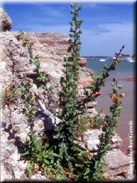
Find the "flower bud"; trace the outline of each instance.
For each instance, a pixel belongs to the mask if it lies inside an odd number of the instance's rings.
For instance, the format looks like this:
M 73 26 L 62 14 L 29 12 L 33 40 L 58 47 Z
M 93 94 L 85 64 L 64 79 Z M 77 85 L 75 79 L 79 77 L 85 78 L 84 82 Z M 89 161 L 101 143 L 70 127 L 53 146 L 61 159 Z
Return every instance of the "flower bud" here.
M 113 98 L 113 95 L 110 94 L 110 98 L 114 99 Z
M 113 93 L 116 94 L 117 92 L 117 88 L 113 88 Z
M 120 98 L 123 98 L 125 95 L 123 92 L 120 96 Z
M 118 52 L 115 52 L 115 55 L 118 55 Z
M 115 64 L 116 67 L 118 63 L 117 61 L 114 62 Z
M 29 41 L 28 37 L 27 39 L 26 37 L 25 41 Z
M 71 3 L 70 4 L 70 5 L 73 9 L 74 5 Z

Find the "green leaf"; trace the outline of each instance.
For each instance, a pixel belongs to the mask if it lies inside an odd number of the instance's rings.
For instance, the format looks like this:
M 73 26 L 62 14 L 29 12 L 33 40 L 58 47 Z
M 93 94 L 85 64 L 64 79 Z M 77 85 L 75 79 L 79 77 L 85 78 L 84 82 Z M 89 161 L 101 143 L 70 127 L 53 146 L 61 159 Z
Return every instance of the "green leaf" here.
M 116 78 L 113 78 L 113 82 L 117 81 L 116 80 Z
M 86 175 L 90 172 L 90 168 L 87 168 L 84 174 L 85 175 Z
M 38 109 L 36 108 L 38 107 L 34 106 L 33 105 L 32 110 L 36 111 Z
M 118 55 L 118 52 L 115 52 L 115 55 Z
M 108 69 L 108 65 L 106 64 L 105 63 L 104 69 L 107 70 Z
M 57 154 L 52 152 L 48 152 L 47 155 L 54 157 L 59 157 L 59 158 L 61 157 Z
M 54 89 L 54 85 L 51 85 L 49 89 L 51 90 Z
M 118 106 L 117 109 L 120 110 L 122 109 L 122 106 Z
M 105 81 L 103 81 L 102 84 L 103 87 L 106 86 Z
M 77 45 L 81 45 L 82 43 L 79 39 L 77 42 Z M 79 47 L 79 49 L 80 49 L 80 48 Z
M 74 10 L 71 10 L 71 14 L 74 14 Z
M 33 167 L 30 161 L 27 163 L 28 176 L 29 174 L 29 177 L 32 171 Z
M 82 31 L 81 28 L 78 32 L 78 34 L 82 34 Z
M 81 10 L 82 8 L 82 6 L 79 6 L 78 10 Z
M 48 160 L 46 159 L 44 159 L 44 163 L 45 163 L 49 165 L 50 164 Z
M 23 156 L 31 154 L 29 153 L 31 152 L 27 151 L 26 152 L 21 154 Z
M 114 83 L 111 83 L 112 87 L 114 87 Z
M 39 59 L 39 56 L 38 53 L 35 57 L 35 59 Z
M 70 25 L 73 26 L 74 24 L 74 22 L 70 22 Z
M 75 34 L 75 31 L 71 26 L 70 31 L 70 32 L 74 32 Z
M 75 4 L 70 3 L 72 4 L 70 4 L 73 9 L 74 5 Z
M 122 89 L 123 87 L 123 85 L 119 85 L 118 88 L 118 89 Z

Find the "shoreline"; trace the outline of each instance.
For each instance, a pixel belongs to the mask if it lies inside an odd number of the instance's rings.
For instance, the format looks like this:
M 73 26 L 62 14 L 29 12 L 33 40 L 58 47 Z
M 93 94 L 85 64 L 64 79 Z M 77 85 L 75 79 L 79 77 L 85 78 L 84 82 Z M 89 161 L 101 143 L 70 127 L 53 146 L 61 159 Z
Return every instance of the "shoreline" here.
M 101 87 L 101 90 L 102 94 L 98 97 L 96 98 L 97 104 L 95 107 L 95 110 L 99 110 L 103 109 L 103 113 L 107 115 L 111 115 L 109 107 L 113 104 L 112 99 L 110 99 L 109 95 L 112 94 L 112 86 L 111 84 L 113 81 L 114 76 L 117 80 L 118 78 L 118 84 L 124 85 L 123 86 L 123 88 L 119 90 L 119 93 L 125 93 L 125 97 L 121 99 L 122 103 L 122 105 L 121 116 L 117 118 L 118 123 L 118 127 L 114 129 L 118 135 L 122 138 L 122 144 L 120 148 L 121 151 L 126 154 L 129 150 L 130 140 L 128 136 L 129 131 L 129 127 L 128 123 L 133 120 L 134 127 L 135 129 L 135 104 L 134 106 L 135 98 L 134 100 L 135 92 L 135 85 L 136 77 L 135 73 L 134 66 L 135 63 L 131 63 L 127 61 L 123 61 L 123 62 L 119 64 L 117 68 L 113 71 L 109 73 L 109 77 L 104 81 L 106 81 L 106 85 L 105 87 Z M 101 68 L 102 70 L 105 64 L 106 64 L 110 65 L 113 61 L 113 59 L 105 62 L 98 62 L 92 59 L 87 59 L 86 68 L 89 68 L 93 70 L 95 76 L 96 76 Z M 135 133 L 133 133 L 133 135 L 134 139 L 133 140 L 135 145 Z
M 135 109 L 134 105 L 135 99 L 134 100 L 135 92 L 135 76 L 131 77 L 131 73 L 121 73 L 120 76 L 121 76 L 120 81 L 118 78 L 118 83 L 123 85 L 123 88 L 118 92 L 125 93 L 125 97 L 121 99 L 122 103 L 122 105 L 121 116 L 117 118 L 118 123 L 118 127 L 114 129 L 118 135 L 122 138 L 122 144 L 120 148 L 121 151 L 126 154 L 127 153 L 129 149 L 130 141 L 128 134 L 129 134 L 129 125 L 128 125 L 130 121 L 133 121 L 133 129 L 135 129 Z M 111 115 L 111 113 L 109 111 L 109 107 L 113 104 L 112 101 L 109 96 L 112 92 L 112 85 L 111 87 L 112 80 L 112 76 L 109 77 L 111 78 L 106 79 L 106 87 L 102 87 L 101 90 L 102 93 L 101 96 L 96 99 L 97 101 L 98 102 L 96 107 L 94 108 L 97 110 L 99 110 L 103 108 L 103 113 L 105 113 L 107 115 Z M 135 132 L 133 132 L 133 144 L 135 144 Z M 131 79 L 128 79 L 129 78 Z

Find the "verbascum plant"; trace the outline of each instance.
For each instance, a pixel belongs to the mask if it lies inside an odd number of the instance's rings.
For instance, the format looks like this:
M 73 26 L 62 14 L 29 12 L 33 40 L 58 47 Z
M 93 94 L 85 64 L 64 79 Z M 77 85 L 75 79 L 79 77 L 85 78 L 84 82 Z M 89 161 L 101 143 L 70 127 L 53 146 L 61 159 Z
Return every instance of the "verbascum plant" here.
M 34 56 L 32 48 L 35 43 L 36 42 L 29 42 L 29 40 L 30 40 L 28 35 L 25 35 L 23 31 L 21 30 L 20 29 L 21 34 L 20 38 L 21 38 L 23 42 L 22 45 L 23 46 L 28 49 L 28 50 L 30 57 L 29 63 L 35 65 L 35 67 L 33 71 L 37 73 L 37 83 L 36 83 L 38 88 L 40 87 L 44 89 L 43 93 L 45 92 L 47 92 L 45 93 L 49 95 L 49 97 L 51 97 L 53 101 L 56 101 L 53 95 L 52 89 L 53 91 L 54 87 L 52 84 L 50 87 L 47 87 L 47 83 L 50 82 L 51 79 L 46 72 L 47 71 L 40 71 L 41 65 L 40 67 L 40 63 L 39 54 L 38 54 L 35 56 Z
M 36 114 L 37 110 L 37 102 L 35 94 L 30 91 L 30 90 L 33 86 L 33 84 L 27 78 L 25 72 L 23 75 L 23 79 L 21 84 L 22 86 L 21 93 L 22 91 L 22 97 L 21 95 L 22 100 L 24 100 L 25 105 L 21 112 L 27 116 L 27 120 L 29 128 L 29 132 L 26 138 L 26 142 L 21 144 L 25 148 L 25 153 L 22 153 L 22 156 L 27 155 L 28 159 L 27 169 L 28 173 L 28 176 L 31 176 L 33 174 L 33 170 L 35 170 L 35 165 L 36 165 L 40 168 L 41 172 L 46 171 L 50 176 L 52 179 L 51 171 L 54 171 L 51 161 L 53 157 L 59 157 L 59 155 L 55 154 L 51 149 L 50 151 L 46 148 L 50 145 L 47 143 L 45 144 L 43 140 L 43 136 L 36 136 L 36 130 L 34 130 L 34 118 Z M 48 81 L 49 83 L 49 79 L 48 75 L 47 78 L 44 70 L 40 72 L 40 64 L 39 57 L 38 53 L 35 57 L 33 56 L 32 47 L 34 44 L 34 42 L 29 42 L 29 37 L 27 36 L 21 31 L 22 35 L 21 36 L 21 40 L 22 38 L 24 42 L 21 44 L 27 48 L 30 55 L 30 64 L 34 63 L 35 66 L 34 71 L 38 74 L 37 81 L 37 87 L 41 87 L 40 86 L 46 90 L 51 97 L 52 95 L 52 89 L 55 88 L 51 85 L 49 89 L 46 85 Z
M 97 76 L 92 77 L 94 80 L 89 90 L 84 90 L 85 98 L 79 100 L 78 93 L 79 66 L 80 56 L 80 45 L 82 44 L 80 40 L 80 34 L 82 34 L 80 27 L 83 20 L 78 20 L 79 15 L 78 12 L 83 8 L 77 4 L 71 4 L 72 9 L 70 14 L 73 14 L 72 22 L 70 22 L 71 27 L 69 37 L 70 35 L 68 51 L 72 55 L 68 57 L 64 57 L 64 70 L 63 68 L 64 75 L 60 79 L 60 83 L 62 88 L 59 94 L 57 103 L 60 110 L 53 113 L 60 119 L 60 123 L 56 125 L 56 129 L 51 139 L 47 137 L 45 141 L 42 141 L 43 137 L 37 137 L 33 129 L 34 125 L 33 120 L 37 111 L 36 104 L 35 95 L 30 92 L 32 85 L 28 80 L 25 74 L 22 84 L 22 98 L 25 102 L 25 107 L 22 111 L 28 118 L 28 123 L 30 130 L 25 145 L 26 151 L 24 154 L 29 156 L 28 170 L 30 176 L 36 162 L 41 168 L 43 174 L 47 174 L 51 179 L 58 180 L 72 180 L 81 182 L 84 181 L 101 181 L 106 180 L 103 175 L 103 171 L 106 165 L 103 157 L 110 148 L 109 144 L 111 143 L 112 137 L 115 133 L 113 127 L 117 127 L 117 117 L 119 117 L 122 106 L 121 103 L 120 98 L 124 97 L 124 93 L 118 93 L 118 89 L 122 88 L 122 86 L 117 84 L 119 82 L 114 78 L 112 83 L 113 89 L 113 94 L 110 95 L 114 104 L 109 108 L 112 113 L 112 116 L 105 116 L 104 119 L 100 119 L 99 114 L 94 119 L 96 125 L 101 127 L 103 132 L 99 137 L 100 143 L 98 146 L 98 150 L 96 155 L 91 155 L 91 152 L 86 148 L 82 148 L 79 144 L 83 138 L 83 132 L 87 131 L 86 122 L 88 115 L 84 117 L 83 116 L 86 112 L 86 103 L 90 101 L 94 101 L 96 92 L 99 92 L 101 87 L 105 85 L 105 79 L 109 76 L 109 72 L 114 70 L 121 61 L 118 57 L 123 54 L 121 52 L 125 46 L 121 48 L 119 53 L 116 52 L 114 62 L 110 66 L 105 63 L 104 69 L 99 72 Z M 37 67 L 33 70 L 38 74 L 37 81 L 38 81 L 37 86 L 42 87 L 54 101 L 54 97 L 52 91 L 53 85 L 48 88 L 45 83 L 49 81 L 46 76 L 44 71 L 40 72 L 40 67 L 39 54 L 34 57 L 32 49 L 34 42 L 29 42 L 29 37 L 25 37 L 22 31 L 23 46 L 27 48 L 30 55 L 30 64 L 33 64 Z M 81 140 L 79 140 L 78 136 L 81 136 Z
M 23 156 L 27 155 L 28 159 L 27 167 L 28 175 L 29 176 L 31 176 L 33 174 L 33 170 L 35 170 L 35 166 L 36 164 L 40 168 L 42 172 L 45 171 L 52 177 L 51 172 L 52 171 L 54 170 L 52 165 L 51 160 L 55 157 L 60 157 L 59 155 L 55 154 L 52 150 L 48 150 L 48 148 L 49 144 L 43 144 L 43 136 L 36 136 L 34 128 L 34 118 L 37 111 L 37 109 L 35 99 L 35 95 L 30 92 L 30 88 L 32 88 L 33 84 L 29 82 L 25 74 L 21 84 L 22 86 L 21 92 L 22 92 L 21 98 L 23 99 L 25 104 L 23 110 L 22 108 L 22 113 L 26 115 L 24 116 L 27 116 L 27 120 L 29 128 L 29 132 L 26 138 L 26 142 L 21 144 L 23 145 L 25 152 L 21 154 Z

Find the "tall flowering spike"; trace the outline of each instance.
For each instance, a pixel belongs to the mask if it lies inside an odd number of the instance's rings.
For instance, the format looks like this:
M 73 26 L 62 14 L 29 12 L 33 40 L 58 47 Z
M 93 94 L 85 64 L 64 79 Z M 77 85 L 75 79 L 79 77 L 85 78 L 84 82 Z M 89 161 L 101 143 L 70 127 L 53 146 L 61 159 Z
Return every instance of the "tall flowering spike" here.
M 60 92 L 59 93 L 59 101 L 58 99 L 59 112 L 56 112 L 57 117 L 63 122 L 57 125 L 57 133 L 55 137 L 56 138 L 58 139 L 58 143 L 60 143 L 58 146 L 59 150 L 57 151 L 62 151 L 62 161 L 68 163 L 68 161 L 69 160 L 65 157 L 72 158 L 72 149 L 74 146 L 73 141 L 77 139 L 78 126 L 78 117 L 79 113 L 78 102 L 78 87 L 79 69 L 80 68 L 78 62 L 80 59 L 80 48 L 81 42 L 79 38 L 82 31 L 80 30 L 79 29 L 82 22 L 81 20 L 78 20 L 79 14 L 78 16 L 78 11 L 82 9 L 76 4 L 77 5 L 70 4 L 72 8 L 74 8 L 75 9 L 71 10 L 72 17 L 73 15 L 72 20 L 70 23 L 71 27 L 70 28 L 70 34 L 71 39 L 69 39 L 69 45 L 68 50 L 71 54 L 72 55 L 68 57 L 64 57 L 64 65 L 63 63 L 64 68 L 63 69 L 64 77 L 61 77 L 60 82 L 62 88 Z M 64 142 L 65 143 L 66 151 L 64 148 L 60 148 Z M 68 154 L 64 153 L 68 152 Z M 71 164 L 70 160 L 69 164 Z M 70 172 L 72 171 L 71 169 Z

